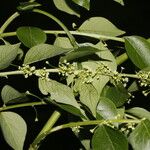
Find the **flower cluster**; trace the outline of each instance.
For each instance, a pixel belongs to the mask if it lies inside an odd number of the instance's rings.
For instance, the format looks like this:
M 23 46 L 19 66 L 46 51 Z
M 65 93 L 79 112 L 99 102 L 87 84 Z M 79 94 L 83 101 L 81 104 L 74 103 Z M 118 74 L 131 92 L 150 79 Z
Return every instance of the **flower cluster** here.
M 20 65 L 18 69 L 21 71 L 23 71 L 25 78 L 27 78 L 32 75 L 33 75 L 36 69 L 35 66 L 30 67 L 29 65 L 23 64 L 22 67 Z
M 34 74 L 39 77 L 43 79 L 49 80 L 49 72 L 47 72 L 45 67 L 42 69 L 36 70 Z
M 70 64 L 70 63 L 65 60 L 64 62 L 59 64 L 59 70 L 60 74 L 64 75 L 62 76 L 67 76 L 73 74 L 75 74 L 77 69 L 77 64 L 75 63 Z
M 129 123 L 125 124 L 122 128 L 121 126 L 121 130 L 120 128 L 121 132 L 123 132 L 125 135 L 129 135 L 135 128 L 137 124 L 135 123 Z
M 122 83 L 126 88 L 127 81 L 128 83 L 128 78 L 123 76 L 121 75 L 123 74 L 121 74 L 116 71 L 112 71 L 109 67 L 102 63 L 101 62 L 101 66 L 97 69 L 97 74 L 102 75 L 109 76 L 110 80 L 111 83 L 115 85 L 120 84 L 118 83 Z
M 139 85 L 145 87 L 150 86 L 150 71 L 139 71 L 137 74 L 138 78 L 140 79 L 139 83 L 141 84 Z
M 128 82 L 128 78 L 123 76 L 119 73 L 116 71 L 112 71 L 108 66 L 103 63 L 100 64 L 98 68 L 94 71 L 93 72 L 86 68 L 83 68 L 80 70 L 79 71 L 76 63 L 70 64 L 71 63 L 64 61 L 66 62 L 61 63 L 59 66 L 60 70 L 60 74 L 62 74 L 64 76 L 75 75 L 73 76 L 80 79 L 84 82 L 82 83 L 92 83 L 95 76 L 98 80 L 102 75 L 107 76 L 110 78 L 111 84 L 112 82 L 115 86 L 116 85 L 120 83 L 122 83 L 125 87 L 127 82 Z

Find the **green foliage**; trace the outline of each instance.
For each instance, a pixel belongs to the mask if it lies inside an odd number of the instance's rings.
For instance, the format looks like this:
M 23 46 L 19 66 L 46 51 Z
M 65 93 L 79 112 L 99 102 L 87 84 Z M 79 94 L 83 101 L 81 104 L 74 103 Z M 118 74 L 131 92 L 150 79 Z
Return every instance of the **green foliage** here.
M 88 10 L 90 9 L 90 0 L 72 0 L 73 2 L 82 7 L 83 7 Z
M 16 32 L 17 34 L 17 36 L 22 43 L 26 46 L 30 48 L 36 45 L 43 43 L 45 43 L 46 39 L 46 35 L 40 28 L 34 27 L 19 27 Z
M 6 111 L 8 112 L 1 112 L 0 115 L 0 126 L 2 130 L 4 137 L 6 141 L 13 149 L 18 150 L 23 150 L 23 146 L 24 144 L 25 138 L 27 131 L 27 127 L 25 122 L 21 116 L 13 112 Z
M 35 139 L 30 145 L 29 150 L 37 150 L 41 144 L 40 142 L 45 139 L 47 135 L 51 136 L 50 134 L 65 128 L 71 128 L 73 132 L 87 150 L 106 150 L 128 150 L 128 143 L 135 150 L 148 150 L 150 146 L 150 112 L 144 108 L 130 105 L 132 99 L 139 101 L 139 97 L 132 95 L 137 92 L 140 96 L 141 101 L 150 94 L 150 45 L 149 40 L 139 36 L 122 36 L 126 33 L 117 27 L 107 19 L 103 17 L 98 17 L 94 16 L 77 25 L 77 27 L 68 28 L 64 25 L 65 20 L 60 21 L 59 19 L 48 12 L 35 8 L 42 5 L 32 0 L 28 2 L 22 2 L 18 8 L 19 11 L 10 16 L 0 28 L 0 39 L 2 44 L 0 46 L 0 74 L 1 96 L 2 106 L 0 106 L 0 126 L 3 135 L 9 146 L 16 150 L 23 150 L 25 138 L 26 138 L 27 128 L 30 124 L 25 122 L 21 116 L 17 114 L 18 109 L 23 107 L 41 105 L 48 105 L 52 111 L 54 109 L 60 110 L 54 112 Z M 16 32 L 4 32 L 8 25 L 18 16 L 23 17 L 27 14 L 37 13 L 44 15 L 57 22 L 63 30 L 50 30 L 43 30 L 35 25 L 31 26 L 21 26 L 17 28 Z M 90 9 L 90 0 L 53 0 L 56 9 L 66 12 L 65 15 L 69 14 L 79 16 Z M 23 85 L 20 86 L 24 89 L 17 91 L 9 82 L 13 79 L 8 77 L 12 76 L 22 75 L 26 78 L 20 78 L 25 81 L 32 76 L 32 81 L 39 85 L 35 87 L 35 94 L 31 94 Z M 60 116 L 67 113 L 68 119 L 68 123 L 54 125 Z M 118 3 L 124 5 L 123 0 L 112 0 Z M 52 34 L 56 36 L 53 41 L 47 34 Z M 8 36 L 15 36 L 19 37 L 9 40 Z M 15 43 L 21 42 L 18 44 L 9 44 L 13 41 Z M 15 82 L 16 86 L 23 82 Z M 130 60 L 127 65 L 124 60 Z M 129 67 L 133 61 L 133 68 Z M 124 74 L 124 68 L 121 66 L 126 66 Z M 15 113 L 8 110 L 13 111 L 15 107 Z M 61 111 L 66 111 L 66 113 L 61 113 Z M 117 41 L 112 43 L 109 41 Z M 26 93 L 20 91 L 28 91 Z M 3 80 L 4 76 L 7 79 Z
M 136 36 L 129 36 L 131 37 L 126 37 L 125 40 L 125 47 L 127 51 L 127 53 L 130 58 L 135 65 L 141 69 L 145 68 L 149 66 L 150 66 L 150 44 L 147 40 L 142 37 Z
M 2 90 L 1 93 L 2 100 L 4 104 L 17 103 L 21 103 L 25 101 L 26 99 L 27 101 L 26 95 L 22 93 L 21 93 L 12 87 L 8 85 L 5 85 Z
M 118 113 L 117 110 L 117 109 L 115 105 L 112 101 L 107 98 L 103 97 L 101 97 L 99 102 L 97 106 L 97 111 L 99 115 L 103 117 L 103 118 L 107 120 L 107 119 L 110 120 L 108 119 L 113 119 L 117 118 Z
M 106 18 L 100 17 L 93 17 L 89 19 L 84 22 L 83 23 L 78 29 L 79 32 L 91 33 L 95 34 L 99 34 L 112 36 L 116 36 L 124 34 L 125 32 L 119 29 L 115 26 L 108 20 Z M 97 27 L 94 26 L 96 25 Z
M 54 3 L 57 8 L 58 9 L 67 13 L 72 14 L 70 15 L 75 15 L 79 17 L 80 17 L 80 14 L 76 11 L 74 9 L 70 8 L 70 6 L 67 2 L 66 0 L 53 0 Z
M 1 45 L 0 48 L 0 70 L 1 70 L 8 67 L 11 63 L 16 57 L 18 54 L 20 44 L 17 44 L 13 45 Z
M 24 61 L 24 64 L 29 64 L 43 60 L 54 57 L 55 56 L 65 53 L 73 49 L 63 49 L 63 48 L 48 44 L 40 44 L 38 45 L 37 45 L 33 47 L 30 49 L 29 50 L 26 54 Z
M 113 101 L 114 104 L 118 107 L 123 106 L 123 104 L 127 102 L 128 98 L 130 97 L 127 91 L 124 87 L 120 86 L 122 87 L 117 87 L 119 86 L 115 87 L 105 86 L 105 88 L 103 90 L 102 96 L 105 97 L 109 98 L 112 102 Z
M 135 129 L 131 134 L 129 138 L 129 140 L 133 148 L 133 149 L 138 150 L 142 150 L 140 149 L 144 150 L 148 150 L 150 146 L 150 121 L 148 120 L 143 120 Z
M 126 137 L 120 132 L 114 129 L 113 129 L 110 127 L 104 125 L 100 125 L 95 131 L 93 136 L 92 139 L 92 148 L 95 150 L 100 150 L 98 149 L 104 150 L 108 149 L 112 150 L 110 149 L 117 150 L 128 150 L 128 143 Z

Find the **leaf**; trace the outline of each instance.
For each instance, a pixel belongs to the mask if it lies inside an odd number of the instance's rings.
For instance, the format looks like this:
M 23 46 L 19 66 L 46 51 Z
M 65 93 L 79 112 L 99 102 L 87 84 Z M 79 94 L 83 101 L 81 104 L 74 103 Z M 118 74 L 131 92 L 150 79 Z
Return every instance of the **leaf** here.
M 68 3 L 70 1 L 62 0 L 53 0 L 54 3 L 57 8 L 58 9 L 72 15 L 77 15 L 75 16 L 80 17 L 80 14 L 73 9 L 72 9 Z
M 150 120 L 150 112 L 143 108 L 137 107 L 136 107 L 126 110 L 126 112 L 135 116 L 139 118 L 145 118 Z
M 63 57 L 61 59 L 62 63 L 64 60 L 71 61 L 72 61 L 72 60 L 80 58 L 86 56 L 94 54 L 97 52 L 101 51 L 100 50 L 96 48 L 91 45 L 86 44 L 88 45 L 83 45 L 78 47 L 78 49 L 75 49 L 75 50 L 68 53 Z
M 42 93 L 43 94 L 45 95 L 50 94 L 50 98 L 55 101 L 59 103 L 66 104 L 73 106 L 79 109 L 79 106 L 74 97 L 73 92 L 69 87 L 56 81 L 52 80 L 49 81 L 41 79 L 40 77 L 39 80 L 39 88 Z
M 128 91 L 130 92 L 134 92 L 139 90 L 138 83 L 135 81 L 134 80 L 130 86 L 129 85 Z
M 30 10 L 36 7 L 41 6 L 42 5 L 36 2 L 22 2 L 19 4 L 21 5 L 16 8 L 20 11 L 23 11 Z
M 116 118 L 118 113 L 117 110 L 117 109 L 114 103 L 109 99 L 105 97 L 101 97 L 99 102 L 97 106 L 97 112 L 105 119 L 115 119 Z
M 90 9 L 90 0 L 72 0 L 73 2 L 82 7 L 83 7 L 88 10 Z
M 128 55 L 131 60 L 134 64 L 135 65 L 139 68 L 142 69 L 147 67 L 150 66 L 150 44 L 147 40 L 142 37 L 138 36 L 130 36 L 125 38 L 125 47 Z
M 63 49 L 63 48 L 48 44 L 40 44 L 38 45 L 37 45 L 33 47 L 26 53 L 24 61 L 24 64 L 29 64 L 40 61 L 46 59 L 51 58 L 58 55 L 65 53 L 71 50 L 72 49 Z
M 28 99 L 24 97 L 26 96 L 26 95 L 17 91 L 17 90 L 12 87 L 8 85 L 5 85 L 2 90 L 1 92 L 1 96 L 4 103 L 4 104 L 8 104 L 16 102 L 20 102 L 20 104 L 23 100 L 23 103 L 25 99 Z
M 73 48 L 73 47 L 70 42 L 70 40 L 66 37 L 56 37 L 56 39 L 54 43 L 54 45 L 59 47 L 66 48 Z
M 138 125 L 135 129 L 130 135 L 129 137 L 129 141 L 131 144 L 134 150 L 149 150 L 150 146 L 150 121 L 148 120 L 143 120 L 143 122 L 142 120 L 140 124 L 138 124 Z
M 126 137 L 120 132 L 114 129 L 104 125 L 100 125 L 95 131 L 93 136 L 92 139 L 92 149 L 95 150 L 128 150 L 128 143 Z
M 19 27 L 16 32 L 17 34 L 18 39 L 22 42 L 25 46 L 30 48 L 36 45 L 43 43 L 45 43 L 47 37 L 46 36 L 46 35 L 41 29 L 36 27 L 27 26 L 25 27 Z
M 27 127 L 25 122 L 21 116 L 13 112 L 8 112 L 8 111 L 6 112 L 1 112 L 0 115 L 0 126 L 2 130 L 2 132 L 6 141 L 13 149 L 18 150 L 23 150 L 23 147 L 27 131 Z
M 121 106 L 126 102 L 129 100 L 127 99 L 131 96 L 127 93 L 129 92 L 122 86 L 120 87 L 116 86 L 116 87 L 105 86 L 101 95 L 103 97 L 105 97 L 111 100 L 116 106 L 116 107 L 120 107 Z
M 116 2 L 122 5 L 123 7 L 124 5 L 124 0 L 113 0 Z
M 80 110 L 77 108 L 73 106 L 65 104 L 54 102 L 56 101 L 52 101 L 50 97 L 48 97 L 47 100 L 51 103 L 55 105 L 68 112 L 76 116 L 80 117 L 84 119 L 86 119 L 86 116 L 85 118 L 86 115 L 82 115 L 85 113 L 82 112 L 81 114 L 81 108 Z
M 91 33 L 96 34 L 100 34 L 110 36 L 116 36 L 124 34 L 125 32 L 119 29 L 115 26 L 108 20 L 102 17 L 93 17 L 89 19 L 84 22 L 83 23 L 78 29 L 79 32 Z
M 87 106 L 90 110 L 92 112 L 93 116 L 96 116 L 96 110 L 97 104 L 99 100 L 98 92 L 97 91 L 94 87 L 93 85 L 89 84 L 82 84 L 80 91 L 79 90 L 80 95 L 80 99 L 81 103 L 82 103 Z
M 18 54 L 20 44 L 17 44 L 13 45 L 1 45 L 0 48 L 0 70 L 7 68 L 16 57 Z

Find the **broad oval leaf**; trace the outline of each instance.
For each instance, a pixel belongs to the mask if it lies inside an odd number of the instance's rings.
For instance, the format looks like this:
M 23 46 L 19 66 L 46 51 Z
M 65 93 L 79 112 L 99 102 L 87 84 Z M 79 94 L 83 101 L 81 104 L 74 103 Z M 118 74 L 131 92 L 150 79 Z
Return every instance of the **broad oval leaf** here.
M 141 122 L 130 135 L 129 137 L 129 141 L 131 144 L 134 150 L 149 150 L 150 148 L 150 121 L 148 120 L 145 120 L 141 121 Z
M 1 92 L 1 96 L 4 103 L 4 104 L 8 104 L 18 102 L 20 103 L 25 101 L 26 100 L 28 99 L 26 97 L 25 99 L 25 94 L 21 93 L 12 87 L 8 85 L 5 85 L 2 90 Z
M 100 125 L 95 131 L 93 136 L 92 139 L 92 149 L 95 150 L 128 150 L 128 143 L 126 137 L 120 132 L 119 131 L 112 128 L 104 125 Z
M 18 54 L 20 44 L 10 45 L 9 43 L 8 45 L 4 45 L 0 46 L 0 70 L 1 70 L 8 67 L 13 60 L 15 59 Z
M 96 108 L 99 100 L 99 96 L 97 90 L 95 88 L 92 84 L 82 84 L 82 85 L 79 92 L 80 94 L 80 99 L 81 103 L 82 103 L 87 106 L 90 110 L 92 112 L 93 116 L 96 116 Z
M 143 108 L 137 107 L 136 107 L 126 110 L 127 113 L 132 114 L 132 115 L 137 117 L 140 118 L 145 118 L 149 120 L 150 120 L 150 112 Z
M 116 106 L 116 107 L 120 107 L 121 106 L 126 102 L 129 100 L 127 99 L 131 96 L 127 93 L 129 92 L 122 86 L 118 87 L 120 86 L 113 87 L 107 86 L 106 85 L 102 92 L 101 96 L 104 97 L 105 97 L 111 100 Z
M 46 39 L 47 39 L 46 35 L 41 29 L 36 27 L 27 26 L 25 27 L 19 27 L 16 32 L 17 34 L 18 39 L 26 46 L 30 48 L 36 45 L 43 43 L 45 43 Z
M 46 59 L 62 54 L 67 52 L 73 49 L 66 49 L 52 45 L 48 44 L 40 44 L 38 45 L 37 45 L 33 47 L 26 53 L 24 61 L 24 64 L 29 64 L 40 61 Z
M 90 9 L 90 0 L 72 0 L 73 2 L 82 7 L 83 7 L 88 10 Z
M 135 65 L 139 68 L 142 69 L 147 67 L 150 66 L 150 44 L 147 40 L 142 37 L 138 36 L 130 36 L 125 38 L 125 47 L 128 55 L 131 60 L 134 64 Z
M 39 88 L 41 92 L 45 95 L 50 94 L 50 98 L 55 101 L 59 103 L 66 104 L 73 106 L 79 109 L 79 106 L 75 98 L 74 99 L 73 91 L 67 86 L 54 80 L 49 80 L 51 81 L 44 80 L 40 78 L 39 79 Z
M 108 20 L 106 18 L 100 17 L 93 17 L 89 19 L 84 22 L 83 23 L 78 29 L 79 32 L 84 32 L 88 33 L 99 34 L 111 36 L 116 36 L 124 34 L 125 32 L 119 29 L 115 26 Z M 96 28 L 95 26 L 96 24 Z
M 2 132 L 6 141 L 13 149 L 18 150 L 23 150 L 24 143 L 27 131 L 27 127 L 25 122 L 21 116 L 13 112 L 8 112 L 8 111 L 6 112 L 1 112 L 0 115 L 0 126 L 2 130 Z
M 80 17 L 80 14 L 78 12 L 71 8 L 69 4 L 68 3 L 69 1 L 66 2 L 66 0 L 53 0 L 54 3 L 57 8 L 58 9 L 72 15 L 76 15 L 76 16 Z
M 115 119 L 116 118 L 118 113 L 117 110 L 116 106 L 115 105 L 110 99 L 103 97 L 101 97 L 99 102 L 97 106 L 97 110 L 98 114 L 99 114 L 105 119 Z

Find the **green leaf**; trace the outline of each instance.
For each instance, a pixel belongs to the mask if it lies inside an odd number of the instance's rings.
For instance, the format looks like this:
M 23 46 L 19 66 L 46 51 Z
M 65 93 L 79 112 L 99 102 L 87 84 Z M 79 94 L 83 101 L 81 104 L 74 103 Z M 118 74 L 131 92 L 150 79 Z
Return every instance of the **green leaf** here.
M 141 118 L 145 118 L 150 120 L 150 112 L 143 108 L 137 107 L 136 107 L 126 110 L 126 112 L 135 116 L 136 117 Z
M 42 5 L 36 2 L 22 2 L 19 4 L 21 5 L 16 8 L 20 11 L 24 11 L 33 9 L 33 8 L 41 6 Z
M 122 5 L 123 7 L 124 5 L 124 1 L 122 0 L 113 0 L 116 2 Z
M 99 102 L 97 106 L 97 110 L 98 114 L 99 114 L 105 119 L 114 119 L 117 117 L 117 113 L 118 115 L 117 109 L 115 105 L 112 101 L 107 98 L 103 97 L 101 97 Z
M 130 86 L 129 85 L 128 91 L 130 92 L 134 92 L 139 90 L 138 83 L 135 81 L 134 80 Z
M 0 70 L 7 68 L 16 57 L 18 54 L 20 44 L 17 44 L 13 45 L 4 45 L 0 46 Z
M 128 93 L 128 92 L 123 86 L 121 87 L 116 86 L 116 87 L 105 86 L 105 87 L 102 92 L 101 96 L 104 97 L 105 97 L 111 100 L 112 102 L 113 100 L 113 103 L 117 106 L 115 107 L 119 107 L 122 106 L 126 101 L 127 103 L 128 99 L 130 96 Z
M 83 7 L 88 10 L 90 9 L 90 0 L 72 0 L 73 2 L 82 7 Z
M 1 92 L 1 96 L 4 103 L 5 104 L 7 104 L 19 102 L 20 103 L 25 101 L 26 99 L 27 101 L 26 95 L 17 91 L 17 90 L 12 87 L 8 85 L 5 85 L 2 90 Z
M 91 33 L 96 34 L 100 34 L 110 36 L 116 36 L 124 34 L 125 32 L 119 29 L 115 26 L 108 20 L 102 17 L 93 17 L 89 19 L 84 22 L 78 29 L 79 32 Z
M 16 32 L 17 34 L 18 39 L 22 42 L 25 46 L 30 48 L 36 45 L 43 43 L 45 43 L 46 39 L 47 39 L 46 35 L 41 29 L 36 27 L 27 26 L 25 27 L 19 27 Z
M 148 120 L 143 120 L 143 122 L 142 120 L 140 124 L 138 124 L 138 125 L 135 129 L 130 135 L 129 137 L 129 141 L 131 144 L 134 150 L 149 150 L 150 146 L 150 121 Z
M 128 150 L 128 143 L 126 137 L 120 132 L 114 129 L 104 125 L 100 125 L 95 131 L 93 136 L 92 139 L 92 149 L 95 150 Z
M 72 9 L 68 3 L 69 1 L 66 2 L 66 0 L 53 0 L 54 3 L 57 8 L 58 9 L 72 15 L 76 15 L 76 16 L 80 17 L 80 14 L 73 9 Z
M 13 112 L 8 112 L 8 111 L 6 112 L 1 112 L 0 115 L 0 126 L 2 130 L 2 132 L 6 141 L 13 149 L 18 150 L 23 150 L 23 147 L 27 131 L 27 127 L 25 122 L 21 116 Z
M 135 65 L 141 69 L 145 68 L 149 66 L 150 66 L 150 44 L 147 40 L 142 37 L 138 36 L 130 36 L 125 38 L 125 47 L 128 55 L 131 60 L 134 64 Z
M 73 106 L 65 104 L 54 102 L 56 101 L 52 101 L 50 97 L 48 97 L 47 100 L 51 103 L 55 105 L 68 112 L 76 116 L 86 119 L 86 117 L 85 116 L 87 115 L 82 115 L 85 113 L 83 111 L 81 114 L 81 108 L 80 110 L 77 108 Z
M 93 85 L 89 84 L 82 84 L 82 85 L 79 92 L 80 94 L 80 99 L 81 103 L 82 103 L 87 106 L 90 110 L 92 112 L 93 116 L 96 116 L 96 110 L 97 104 L 99 100 L 98 92 L 97 91 L 94 87 Z
M 63 49 L 63 48 L 48 44 L 40 44 L 38 45 L 37 45 L 33 47 L 26 53 L 24 61 L 24 64 L 29 64 L 40 61 L 46 59 L 51 58 L 58 55 L 65 53 L 73 49 Z
M 69 61 L 80 58 L 82 57 L 91 55 L 96 53 L 97 52 L 101 51 L 90 44 L 86 43 L 88 44 L 83 43 L 86 45 L 80 45 L 77 50 L 76 48 L 75 50 L 68 53 L 63 57 L 61 59 L 62 62 L 65 60 Z
M 56 37 L 56 39 L 54 43 L 54 45 L 59 47 L 66 48 L 73 48 L 72 44 L 70 42 L 69 38 L 65 37 Z
M 40 78 L 39 79 L 39 88 L 42 93 L 43 94 L 45 95 L 50 94 L 50 98 L 55 101 L 59 103 L 66 104 L 73 106 L 79 109 L 79 106 L 75 98 L 74 99 L 73 91 L 67 86 L 63 84 L 53 80 L 47 81 L 48 80 L 44 80 Z

